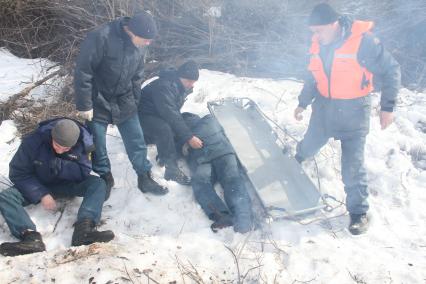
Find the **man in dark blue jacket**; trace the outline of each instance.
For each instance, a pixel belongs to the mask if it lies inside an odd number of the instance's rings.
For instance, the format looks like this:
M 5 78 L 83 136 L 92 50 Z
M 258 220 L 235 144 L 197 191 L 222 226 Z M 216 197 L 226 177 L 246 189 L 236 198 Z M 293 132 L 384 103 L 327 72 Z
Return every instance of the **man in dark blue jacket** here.
M 184 113 L 183 117 L 186 123 L 193 133 L 203 141 L 203 147 L 198 149 L 190 148 L 186 142 L 184 147 L 192 175 L 192 186 L 195 198 L 201 206 L 206 215 L 214 222 L 210 227 L 215 233 L 218 229 L 233 226 L 235 232 L 246 233 L 252 229 L 252 219 L 251 202 L 241 174 L 239 165 L 233 148 L 216 119 L 209 115 L 202 118 L 194 114 Z M 224 191 L 225 204 L 217 194 L 213 186 L 217 180 L 220 183 Z
M 10 163 L 9 178 L 15 186 L 0 192 L 0 210 L 9 227 L 12 234 L 22 241 L 11 243 L 1 243 L 0 248 L 0 254 L 10 256 L 25 254 L 44 251 L 45 247 L 40 234 L 24 209 L 25 205 L 41 203 L 46 210 L 56 210 L 55 196 L 82 196 L 83 200 L 78 213 L 72 240 L 72 246 L 86 245 L 95 242 L 107 242 L 113 239 L 114 235 L 112 231 L 97 231 L 94 226 L 100 222 L 102 206 L 106 196 L 106 185 L 103 179 L 96 176 L 90 175 L 91 169 L 90 153 L 94 150 L 93 138 L 85 127 L 76 121 L 63 118 L 44 121 L 40 123 L 38 129 L 24 138 L 16 153 Z
M 191 93 L 193 86 L 199 77 L 199 71 L 196 62 L 190 60 L 181 65 L 177 70 L 173 69 L 165 70 L 161 72 L 159 78 L 153 81 L 142 89 L 141 96 L 141 101 L 139 105 L 139 112 L 140 120 L 147 142 L 155 144 L 158 152 L 158 159 L 160 163 L 165 165 L 165 180 L 173 180 L 184 185 L 190 185 L 190 180 L 178 167 L 177 162 L 178 156 L 175 144 L 175 140 L 179 140 L 187 142 L 192 148 L 197 149 L 202 147 L 202 141 L 196 136 L 192 132 L 185 123 L 183 119 L 180 111 L 186 99 L 187 95 Z
M 130 18 L 126 17 L 120 18 L 91 31 L 81 45 L 74 76 L 75 84 L 76 106 L 80 117 L 87 120 L 95 141 L 96 147 L 93 159 L 93 170 L 105 180 L 109 190 L 114 186 L 114 180 L 111 171 L 111 166 L 108 156 L 106 145 L 106 135 L 108 124 L 115 124 L 118 128 L 130 161 L 138 177 L 138 187 L 142 192 L 160 195 L 166 194 L 168 190 L 157 183 L 151 176 L 151 164 L 147 159 L 147 149 L 137 113 L 137 105 L 139 101 L 140 91 L 143 79 L 145 47 L 149 45 L 156 34 L 155 22 L 150 14 L 143 12 Z

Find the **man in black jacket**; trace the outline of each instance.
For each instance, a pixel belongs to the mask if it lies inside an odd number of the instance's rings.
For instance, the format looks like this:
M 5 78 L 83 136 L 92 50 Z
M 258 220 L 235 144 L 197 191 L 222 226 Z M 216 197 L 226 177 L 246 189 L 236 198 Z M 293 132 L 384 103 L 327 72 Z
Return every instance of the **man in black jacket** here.
M 138 176 L 138 188 L 143 192 L 147 192 L 158 195 L 164 195 L 169 191 L 151 178 L 151 165 L 147 158 L 147 149 L 137 113 L 137 108 L 143 76 L 145 47 L 149 45 L 156 34 L 156 26 L 150 14 L 143 12 L 131 18 L 126 17 L 117 19 L 90 32 L 80 48 L 75 74 L 76 106 L 80 117 L 87 120 L 94 137 L 96 148 L 93 163 L 93 170 L 105 180 L 109 189 L 114 185 L 110 162 L 108 158 L 106 146 L 106 133 L 108 124 L 116 124 L 123 140 L 126 151 L 134 169 Z
M 345 186 L 346 198 L 346 207 L 350 214 L 349 231 L 353 234 L 361 234 L 367 231 L 369 221 L 367 214 L 369 207 L 367 199 L 368 191 L 366 171 L 364 167 L 364 152 L 366 137 L 369 131 L 371 104 L 370 92 L 373 91 L 373 79 L 381 81 L 380 123 L 383 130 L 393 122 L 393 111 L 400 83 L 400 67 L 391 54 L 386 51 L 380 41 L 371 32 L 374 23 L 366 21 L 354 21 L 346 16 L 342 16 L 337 13 L 327 4 L 322 3 L 315 6 L 309 18 L 309 25 L 313 35 L 308 68 L 309 72 L 299 98 L 299 104 L 294 113 L 296 120 L 302 120 L 301 113 L 312 103 L 312 114 L 306 134 L 297 147 L 296 159 L 300 162 L 316 154 L 327 142 L 330 137 L 341 141 L 342 155 L 341 159 L 342 179 Z
M 159 78 L 155 80 L 143 88 L 141 94 L 141 101 L 139 105 L 139 113 L 141 125 L 144 131 L 147 143 L 154 143 L 157 147 L 159 164 L 165 164 L 165 180 L 173 180 L 184 185 L 190 185 L 190 178 L 185 175 L 179 168 L 177 164 L 178 157 L 175 140 L 187 142 L 192 148 L 197 149 L 201 148 L 203 144 L 201 140 L 196 136 L 192 132 L 185 123 L 180 112 L 187 96 L 192 90 L 193 86 L 199 77 L 199 72 L 197 64 L 193 61 L 188 61 L 182 65 L 177 69 L 166 70 L 161 72 Z

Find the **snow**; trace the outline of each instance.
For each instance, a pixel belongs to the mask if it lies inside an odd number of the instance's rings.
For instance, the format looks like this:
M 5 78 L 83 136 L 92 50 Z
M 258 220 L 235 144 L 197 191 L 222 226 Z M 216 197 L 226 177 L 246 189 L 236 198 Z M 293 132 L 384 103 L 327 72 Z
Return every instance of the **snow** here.
M 0 283 L 128 283 L 202 283 L 236 283 L 240 280 L 249 283 L 426 283 L 426 171 L 426 103 L 423 94 L 401 89 L 395 123 L 383 132 L 380 128 L 377 110 L 372 111 L 371 130 L 366 145 L 366 165 L 369 177 L 372 224 L 367 234 L 355 237 L 347 231 L 348 217 L 342 205 L 330 213 L 321 212 L 296 221 L 284 220 L 269 223 L 264 230 L 245 234 L 234 233 L 232 229 L 225 229 L 216 234 L 209 229 L 210 222 L 195 201 L 190 188 L 163 180 L 164 169 L 155 164 L 156 147 L 149 147 L 149 158 L 154 164 L 153 172 L 160 182 L 170 188 L 170 194 L 160 197 L 141 194 L 137 188 L 136 176 L 127 158 L 118 130 L 114 126 L 108 129 L 107 143 L 116 185 L 109 199 L 104 205 L 101 230 L 110 229 L 117 235 L 113 242 L 75 248 L 70 246 L 73 225 L 81 198 L 58 201 L 64 214 L 47 212 L 39 206 L 27 206 L 28 212 L 42 234 L 47 247 L 47 252 L 13 258 L 0 256 Z M 182 110 L 207 115 L 206 102 L 230 96 L 248 97 L 256 101 L 264 112 L 298 139 L 302 138 L 311 112 L 306 110 L 303 122 L 297 122 L 292 117 L 302 83 L 292 80 L 276 80 L 245 78 L 202 69 L 200 79 Z M 6 51 L 0 50 L 0 100 L 25 88 L 20 82 L 39 76 L 40 68 L 35 68 L 34 61 L 16 58 Z M 344 201 L 345 196 L 340 178 L 340 142 L 331 140 L 317 157 L 322 191 Z M 20 143 L 13 121 L 3 121 L 0 127 L 0 188 L 6 188 L 9 162 Z M 0 242 L 13 241 L 4 219 L 0 216 Z M 316 183 L 315 164 L 309 161 L 303 166 Z M 376 94 L 373 101 L 377 107 L 379 98 Z M 295 143 L 290 140 L 289 145 L 294 150 Z

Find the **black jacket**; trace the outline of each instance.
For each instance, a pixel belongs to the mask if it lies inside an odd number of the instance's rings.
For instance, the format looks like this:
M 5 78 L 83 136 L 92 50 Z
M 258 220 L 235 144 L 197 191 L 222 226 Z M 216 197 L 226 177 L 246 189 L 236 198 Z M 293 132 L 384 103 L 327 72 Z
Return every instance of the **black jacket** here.
M 193 135 L 193 133 L 185 123 L 180 112 L 183 105 L 188 94 L 178 77 L 175 70 L 165 70 L 160 73 L 159 78 L 153 81 L 142 89 L 141 94 L 139 108 L 139 114 L 142 120 L 145 115 L 160 117 L 168 123 L 179 140 L 188 141 Z
M 137 112 L 137 105 L 143 78 L 144 61 L 145 49 L 134 46 L 129 37 L 125 32 L 123 28 L 128 18 L 121 18 L 106 24 L 89 33 L 81 45 L 75 71 L 74 79 L 76 98 L 76 104 L 77 110 L 86 111 L 93 108 L 95 121 L 118 124 L 124 121 Z
M 226 136 L 223 129 L 216 119 L 210 115 L 206 115 L 195 123 L 191 123 L 193 124 L 191 128 L 195 135 L 200 138 L 203 142 L 203 147 L 199 149 L 195 149 L 189 148 L 188 162 L 192 165 L 206 163 L 208 163 L 217 158 L 230 154 L 236 154 L 232 146 Z M 188 125 L 192 125 L 189 122 Z
M 9 164 L 9 177 L 14 185 L 29 202 L 34 203 L 38 203 L 42 197 L 50 193 L 49 185 L 57 185 L 66 182 L 74 182 L 78 183 L 86 179 L 90 174 L 92 167 L 89 155 L 94 149 L 93 139 L 90 133 L 83 125 L 76 121 L 80 129 L 80 136 L 75 146 L 69 151 L 60 155 L 56 154 L 52 146 L 52 140 L 51 131 L 58 119 L 53 119 L 47 121 L 41 122 L 36 130 L 24 138 L 16 153 Z
M 373 34 L 364 34 L 357 56 L 358 62 L 372 72 L 374 77 L 375 86 L 376 90 L 379 85 L 375 83 L 380 81 L 382 95 L 381 98 L 381 109 L 384 111 L 392 112 L 395 105 L 395 101 L 400 87 L 401 75 L 400 70 L 400 66 L 388 51 L 386 51 L 380 41 Z M 321 46 L 320 55 L 323 62 L 326 74 L 330 74 L 330 70 L 334 57 L 334 50 L 340 47 L 349 36 L 353 22 L 349 17 L 343 16 L 339 19 L 339 23 L 342 28 L 343 32 L 342 40 L 338 41 L 327 46 Z M 315 97 L 320 95 L 316 87 L 316 83 L 312 74 L 309 71 L 306 75 L 304 86 L 299 97 L 299 106 L 305 108 L 311 103 Z

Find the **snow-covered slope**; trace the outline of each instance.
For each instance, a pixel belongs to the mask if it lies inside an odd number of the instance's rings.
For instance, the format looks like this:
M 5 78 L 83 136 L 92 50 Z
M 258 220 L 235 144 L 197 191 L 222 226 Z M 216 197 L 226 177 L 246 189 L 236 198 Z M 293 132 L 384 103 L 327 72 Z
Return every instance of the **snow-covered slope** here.
M 370 183 L 372 224 L 368 234 L 357 237 L 351 236 L 347 230 L 348 217 L 342 205 L 330 213 L 319 213 L 302 220 L 273 222 L 262 231 L 257 231 L 243 235 L 234 233 L 230 228 L 215 234 L 209 229 L 210 222 L 195 201 L 190 188 L 160 179 L 161 183 L 169 187 L 170 193 L 162 197 L 146 196 L 137 190 L 136 177 L 127 158 L 119 133 L 115 127 L 109 127 L 107 141 L 116 185 L 109 200 L 105 203 L 101 229 L 112 229 L 116 235 L 115 240 L 107 244 L 96 244 L 86 247 L 70 248 L 72 228 L 81 198 L 60 202 L 63 213 L 50 213 L 37 206 L 26 207 L 44 238 L 48 252 L 11 258 L 0 256 L 0 283 L 174 283 L 237 283 L 241 281 L 249 283 L 426 283 L 426 113 L 425 94 L 411 92 L 402 88 L 395 123 L 385 131 L 381 131 L 376 110 L 372 111 L 371 132 L 367 140 L 366 161 Z M 309 110 L 302 122 L 296 122 L 292 116 L 302 84 L 291 80 L 274 80 L 243 78 L 217 72 L 202 70 L 200 79 L 183 110 L 203 114 L 207 114 L 206 101 L 230 96 L 249 97 L 258 103 L 264 112 L 299 139 L 303 136 L 309 117 Z M 317 157 L 322 191 L 330 194 L 343 201 L 345 196 L 340 178 L 340 143 L 331 140 Z M 1 78 L 0 94 L 11 94 L 20 89 L 19 84 L 31 72 L 22 59 L 13 58 L 8 54 L 0 53 L 0 73 L 9 76 L 9 72 L 23 74 L 9 79 L 6 85 Z M 16 129 L 12 121 L 4 121 L 0 127 L 0 180 L 4 182 L 8 174 L 8 163 L 19 145 L 19 139 L 14 137 Z M 15 240 L 10 234 L 4 219 L 0 216 L 0 242 Z M 149 158 L 154 164 L 153 172 L 156 177 L 161 178 L 165 170 L 155 165 L 156 147 L 149 147 Z M 314 163 L 307 162 L 303 167 L 315 178 Z M 16 71 L 8 71 L 9 66 L 22 66 Z M 378 95 L 374 101 L 378 106 Z

